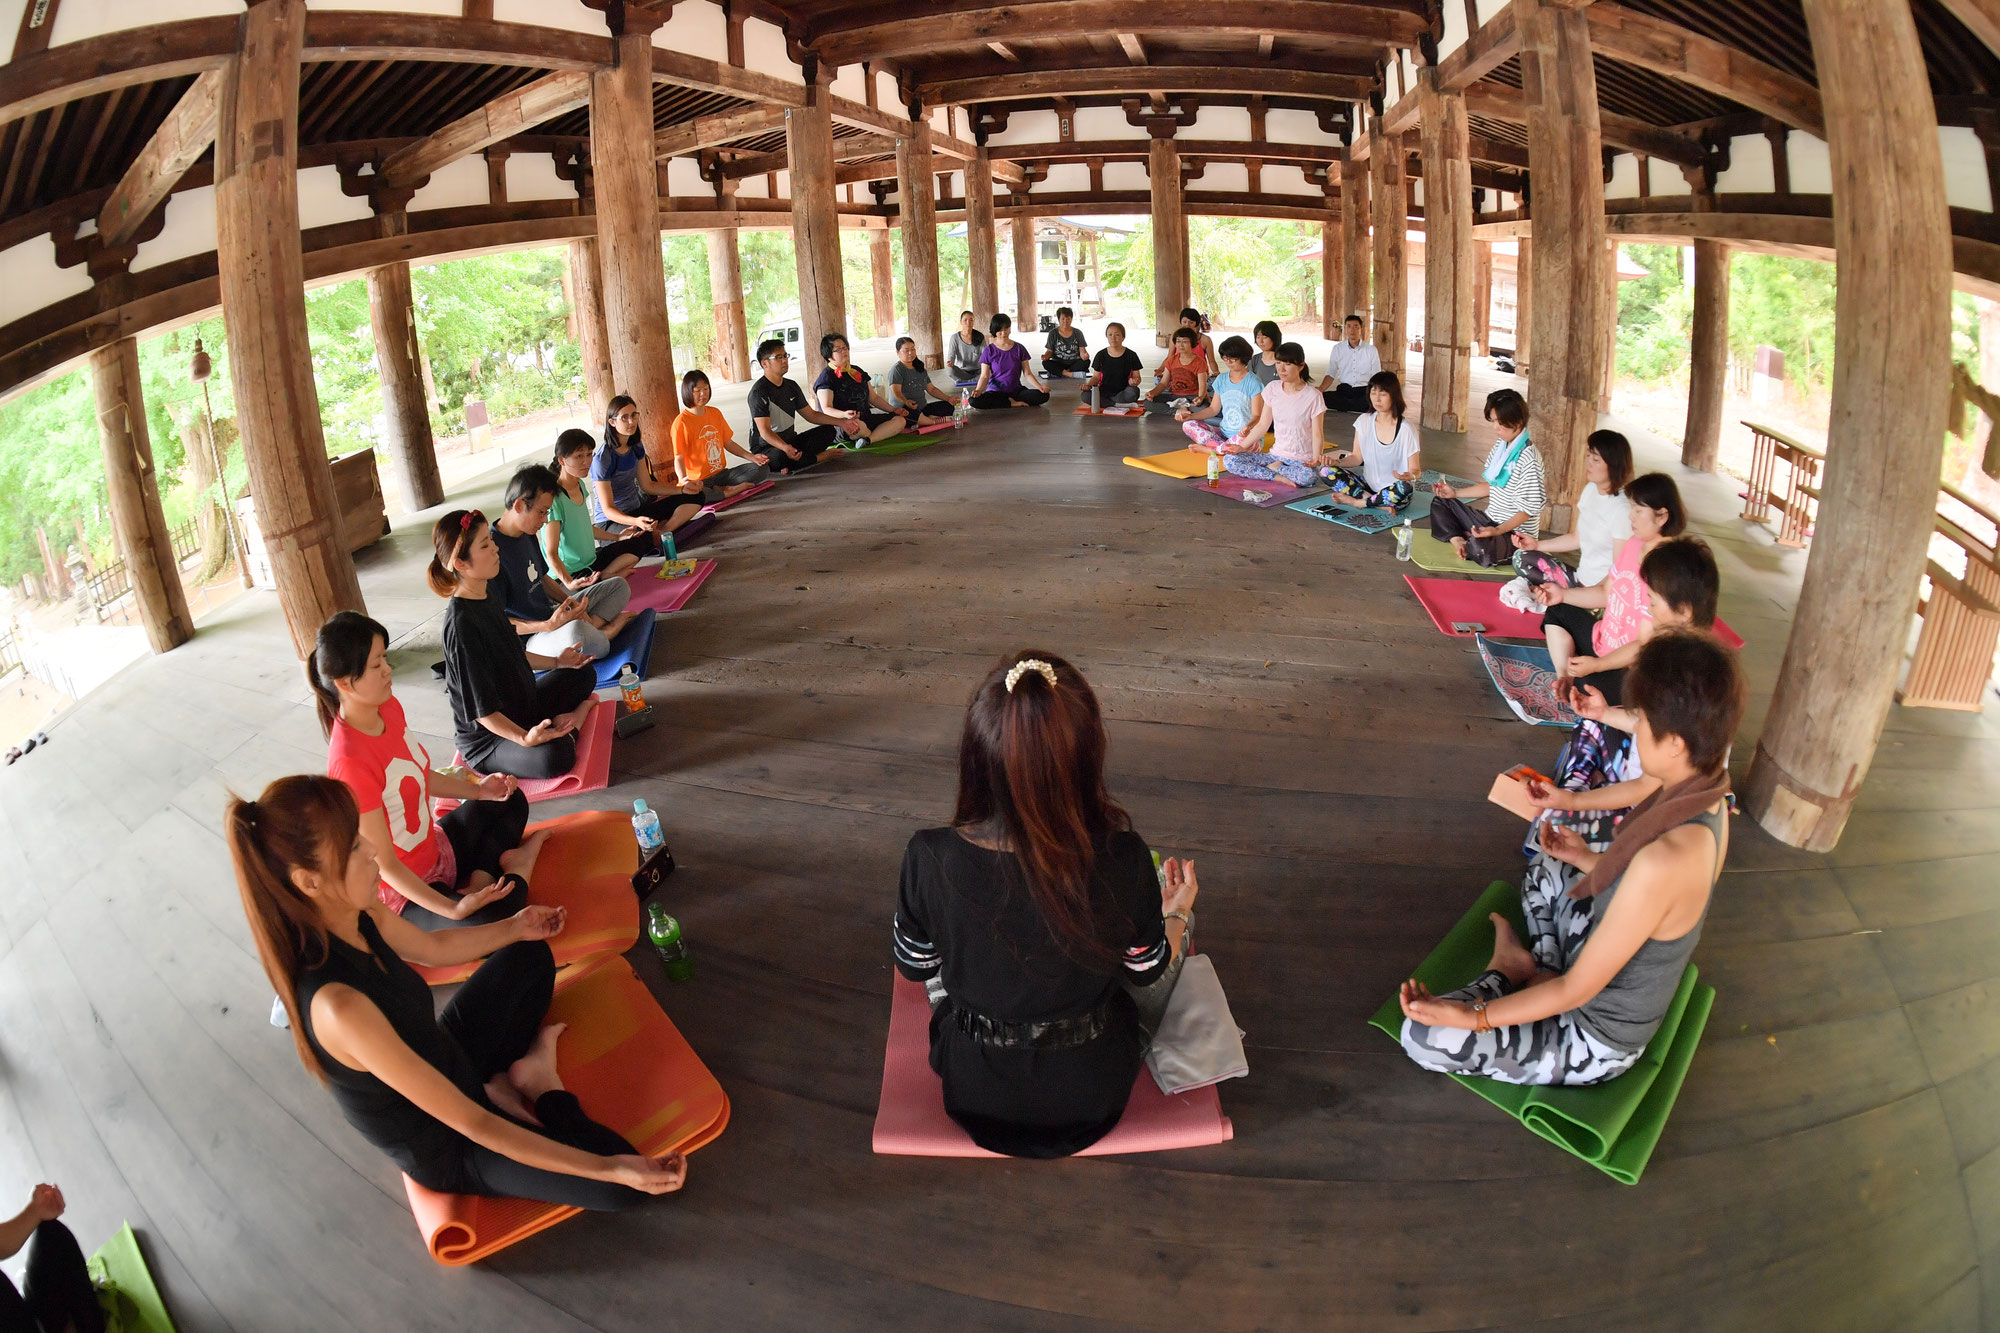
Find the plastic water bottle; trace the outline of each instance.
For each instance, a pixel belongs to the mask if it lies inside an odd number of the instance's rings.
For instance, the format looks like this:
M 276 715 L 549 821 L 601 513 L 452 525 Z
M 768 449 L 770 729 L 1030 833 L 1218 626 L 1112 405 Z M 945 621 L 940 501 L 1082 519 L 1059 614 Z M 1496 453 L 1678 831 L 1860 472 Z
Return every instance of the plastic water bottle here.
M 1400 528 L 1396 529 L 1394 538 L 1396 546 L 1396 560 L 1408 562 L 1411 558 L 1414 532 L 1411 519 L 1405 519 Z
M 670 562 L 678 559 L 676 542 L 673 534 L 669 532 L 662 535 L 665 559 Z
M 641 681 L 632 665 L 628 663 L 622 667 L 618 680 L 623 706 L 627 712 L 636 713 L 642 711 L 646 706 L 643 695 Z
M 961 398 L 954 416 L 954 429 L 963 428 L 971 413 L 972 409 L 969 389 L 964 389 L 961 394 Z
M 633 803 L 632 823 L 639 847 L 642 862 L 663 847 L 665 842 L 658 814 L 650 810 L 645 800 L 637 799 Z
M 1218 454 L 1211 452 L 1208 457 L 1206 466 L 1207 476 L 1207 483 L 1211 486 L 1217 485 L 1221 472 L 1221 459 Z
M 647 934 L 660 956 L 666 974 L 672 981 L 685 982 L 692 979 L 694 966 L 678 921 L 666 911 L 662 904 L 655 902 L 648 906 Z

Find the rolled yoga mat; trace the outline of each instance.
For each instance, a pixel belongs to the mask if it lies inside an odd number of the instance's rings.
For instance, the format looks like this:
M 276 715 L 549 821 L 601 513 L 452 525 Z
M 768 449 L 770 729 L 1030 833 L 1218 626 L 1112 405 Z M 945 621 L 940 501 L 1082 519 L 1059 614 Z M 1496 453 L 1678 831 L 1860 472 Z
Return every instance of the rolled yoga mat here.
M 898 975 L 895 979 L 882 1085 L 872 1143 L 876 1155 L 992 1158 L 1002 1156 L 978 1147 L 945 1111 L 942 1082 L 929 1065 L 929 1024 L 931 1012 L 924 987 Z M 1122 1120 L 1111 1132 L 1077 1156 L 1102 1156 L 1212 1145 L 1233 1138 L 1233 1125 L 1221 1112 L 1214 1084 L 1170 1096 L 1160 1091 L 1150 1072 L 1142 1065 Z
M 601 955 L 623 953 L 637 941 L 640 924 L 639 900 L 631 881 L 640 864 L 637 841 L 627 815 L 620 811 L 587 811 L 529 825 L 526 832 L 550 831 L 530 878 L 528 904 L 563 907 L 567 912 L 563 931 L 548 940 L 558 968 L 589 961 Z M 449 984 L 469 977 L 479 965 L 477 961 L 448 967 L 411 966 L 431 985 Z
M 609 765 L 615 726 L 616 704 L 600 701 L 587 717 L 578 735 L 576 761 L 569 772 L 550 779 L 518 779 L 519 787 L 529 803 L 600 790 L 608 786 Z M 471 768 L 461 754 L 454 753 L 453 765 Z M 456 804 L 439 801 L 440 812 Z
M 1638 1182 L 1662 1134 L 1715 1000 L 1715 989 L 1699 982 L 1697 968 L 1688 965 L 1663 1022 L 1637 1063 L 1624 1074 L 1599 1084 L 1580 1087 L 1530 1087 L 1453 1074 L 1450 1078 L 1512 1115 L 1533 1132 L 1628 1185 Z M 1411 975 L 1439 996 L 1476 980 L 1490 960 L 1494 936 L 1488 913 L 1501 912 L 1525 941 L 1526 928 L 1514 886 L 1496 880 Z M 1397 997 L 1392 995 L 1368 1022 L 1400 1043 L 1404 1020 Z
M 1262 509 L 1303 502 L 1308 498 L 1324 494 L 1326 487 L 1301 488 L 1281 480 L 1257 481 L 1224 472 L 1215 483 L 1208 482 L 1205 476 L 1188 482 L 1190 489 L 1222 498 L 1253 503 Z M 1253 502 L 1245 501 L 1244 491 L 1265 491 L 1270 498 Z
M 1502 643 L 1478 634 L 1475 638 L 1484 665 L 1497 691 L 1519 719 L 1532 725 L 1571 727 L 1578 721 L 1577 715 L 1555 693 L 1556 676 L 1549 651 L 1543 643 Z
M 1208 453 L 1185 448 L 1152 456 L 1125 456 L 1122 461 L 1126 465 L 1173 478 L 1187 480 L 1206 476 Z
M 876 443 L 851 443 L 843 446 L 846 451 L 858 456 L 875 457 L 895 457 L 942 442 L 940 434 L 913 434 L 907 433 Z
M 627 608 L 669 613 L 683 609 L 715 570 L 715 560 L 698 560 L 692 572 L 677 578 L 660 577 L 665 563 L 634 570 L 627 578 L 632 590 Z
M 97 1288 L 100 1307 L 108 1313 L 107 1328 L 123 1333 L 174 1333 L 174 1327 L 128 1221 L 85 1263 L 92 1283 Z
M 719 1137 L 728 1122 L 731 1107 L 724 1091 L 622 957 L 611 957 L 559 977 L 547 1021 L 570 1024 L 558 1042 L 558 1067 L 564 1086 L 576 1095 L 585 1114 L 622 1135 L 643 1154 L 690 1153 Z M 433 1259 L 452 1267 L 476 1262 L 573 1216 L 581 1209 L 527 1200 L 439 1194 L 403 1177 L 414 1217 Z
M 726 498 L 711 505 L 705 506 L 701 512 L 704 514 L 713 515 L 757 496 L 772 488 L 776 483 L 771 479 L 756 484 L 732 497 Z

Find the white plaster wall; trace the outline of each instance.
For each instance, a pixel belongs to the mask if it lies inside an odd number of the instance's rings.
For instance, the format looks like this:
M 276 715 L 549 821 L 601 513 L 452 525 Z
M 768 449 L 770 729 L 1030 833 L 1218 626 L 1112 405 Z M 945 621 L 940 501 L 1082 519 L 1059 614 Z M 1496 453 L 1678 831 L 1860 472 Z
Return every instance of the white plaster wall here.
M 876 86 L 878 106 L 884 109 L 899 112 L 907 111 L 895 78 L 885 72 L 877 71 L 872 75 Z
M 788 170 L 782 170 L 775 173 L 775 193 L 770 194 L 769 197 L 780 199 L 789 199 L 791 195 L 791 186 Z
M 744 179 L 737 182 L 736 193 L 739 198 L 764 198 L 771 197 L 768 192 L 765 177 L 760 176 Z
M 1219 106 L 1201 106 L 1191 128 L 1176 132 L 1179 137 L 1202 139 L 1226 139 L 1236 141 L 1248 141 L 1251 133 L 1251 122 L 1248 108 Z
M 46 233 L 0 252 L 0 326 L 24 315 L 89 290 L 92 285 L 85 266 L 80 264 L 68 269 L 57 268 L 54 242 Z
M 15 34 L 19 32 L 21 23 L 28 9 L 30 0 L 0 0 L 0 33 Z M 13 38 L 9 36 L 6 40 L 7 50 L 11 54 Z
M 1106 162 L 1103 173 L 1104 189 L 1108 192 L 1131 191 L 1150 192 L 1150 182 L 1144 162 Z
M 993 145 L 1052 142 L 1059 137 L 1059 118 L 1052 109 L 1015 112 L 1004 131 L 990 135 L 987 143 Z M 1122 121 L 1122 110 L 1119 114 Z
M 1300 195 L 1324 197 L 1323 187 L 1307 179 L 1303 167 L 1295 164 L 1265 163 L 1261 173 L 1261 184 L 1263 192 L 1271 194 Z
M 859 102 L 866 102 L 866 81 L 862 67 L 858 63 L 841 67 L 837 70 L 830 86 L 834 94 Z
M 713 197 L 714 186 L 701 178 L 698 162 L 694 158 L 682 157 L 671 159 L 667 165 L 668 192 L 675 196 L 690 196 Z
M 342 193 L 338 169 L 329 165 L 302 170 L 298 175 L 298 199 L 302 230 L 342 222 L 366 219 L 373 215 L 366 197 L 351 197 Z
M 932 107 L 928 116 L 929 122 L 936 133 L 950 134 L 950 125 L 947 107 Z
M 494 18 L 499 21 L 537 25 L 609 37 L 605 14 L 590 9 L 579 0 L 494 0 Z
M 491 202 L 487 176 L 487 163 L 482 155 L 475 154 L 455 161 L 433 173 L 427 184 L 412 197 L 409 208 L 412 212 L 435 209 L 485 205 Z
M 1482 25 L 1491 20 L 1501 12 L 1509 7 L 1511 0 L 1476 0 L 1476 7 L 1479 21 Z
M 244 11 L 241 0 L 122 0 L 65 0 L 53 17 L 49 45 L 61 45 L 135 27 L 178 20 L 224 16 L 240 16 Z M 16 3 L 10 7 L 15 17 L 5 30 L 10 49 L 24 7 Z
M 131 267 L 135 273 L 183 258 L 214 251 L 218 246 L 215 192 L 213 186 L 177 192 L 170 196 L 166 207 L 165 224 L 159 236 L 141 245 Z
M 1642 194 L 1636 157 L 1629 153 L 1619 153 L 1613 159 L 1612 179 L 1605 186 L 1604 195 L 1609 199 L 1636 198 Z
M 1684 197 L 1692 195 L 1693 190 L 1681 170 L 1676 166 L 1655 162 L 1651 175 L 1651 192 L 1654 197 Z
M 1314 113 L 1292 108 L 1272 108 L 1266 114 L 1266 135 L 1273 142 L 1320 145 L 1341 143 L 1339 136 L 1322 130 Z
M 1127 121 L 1122 107 L 1093 107 L 1076 108 L 1074 120 L 1074 137 L 1079 140 L 1135 139 L 1143 142 L 1149 137 L 1143 128 L 1133 126 Z
M 1205 191 L 1232 192 L 1242 193 L 1249 190 L 1248 168 L 1244 163 L 1208 162 L 1202 175 L 1191 182 L 1188 187 L 1190 193 Z
M 1948 203 L 1953 206 L 1980 211 L 1993 211 L 1993 200 L 1984 151 L 1976 133 L 1968 127 L 1942 125 L 1939 132 L 1944 164 Z
M 957 197 L 963 197 L 965 182 L 965 177 L 962 171 L 938 173 L 938 177 L 942 182 L 941 193 Z
M 787 57 L 782 30 L 759 18 L 749 18 L 744 24 L 744 63 L 746 68 L 795 83 L 803 83 L 802 70 Z
M 1802 131 L 1795 130 L 1788 136 L 1787 153 L 1791 186 L 1795 193 L 1832 193 L 1832 176 L 1829 151 L 1824 140 Z
M 1408 180 L 1410 199 L 1410 205 L 1420 208 L 1424 205 L 1424 181 L 1420 178 L 1412 178 Z
M 1044 180 L 1034 188 L 1038 193 L 1057 193 L 1088 192 L 1090 188 L 1090 174 L 1088 165 L 1084 163 L 1052 163 Z
M 306 9 L 311 10 L 340 11 L 380 11 L 455 17 L 462 15 L 463 7 L 452 0 L 306 0 Z
M 1491 211 L 1505 212 L 1518 207 L 1519 202 L 1518 195 L 1504 191 L 1490 192 L 1488 198 Z
M 1730 167 L 1717 175 L 1716 192 L 1743 193 L 1772 193 L 1776 187 L 1775 160 L 1770 141 L 1762 135 L 1732 136 L 1729 147 Z M 1680 178 L 1681 172 L 1672 164 L 1660 164 L 1653 174 L 1656 190 L 1662 190 L 1668 175 Z
M 727 60 L 727 24 L 722 8 L 711 0 L 682 0 L 673 7 L 669 21 L 654 31 L 653 43 L 656 47 L 720 61 Z
M 556 174 L 554 158 L 546 154 L 514 153 L 505 162 L 508 199 L 514 202 L 541 200 L 575 200 L 577 196 L 574 185 Z
M 1446 4 L 1443 8 L 1443 35 L 1439 43 L 1439 55 L 1441 60 L 1462 46 L 1467 38 L 1468 31 L 1462 6 Z

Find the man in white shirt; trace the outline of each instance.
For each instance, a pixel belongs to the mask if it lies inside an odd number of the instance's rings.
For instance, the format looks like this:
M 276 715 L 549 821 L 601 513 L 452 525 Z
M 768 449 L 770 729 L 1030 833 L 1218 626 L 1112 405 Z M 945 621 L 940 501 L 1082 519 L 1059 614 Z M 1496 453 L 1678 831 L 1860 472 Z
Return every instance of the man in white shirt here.
M 1371 378 L 1382 370 L 1379 354 L 1371 342 L 1366 341 L 1363 320 L 1357 315 L 1349 315 L 1345 321 L 1345 340 L 1334 344 L 1329 356 L 1328 372 L 1319 385 L 1328 411 L 1359 413 L 1371 411 L 1367 387 Z

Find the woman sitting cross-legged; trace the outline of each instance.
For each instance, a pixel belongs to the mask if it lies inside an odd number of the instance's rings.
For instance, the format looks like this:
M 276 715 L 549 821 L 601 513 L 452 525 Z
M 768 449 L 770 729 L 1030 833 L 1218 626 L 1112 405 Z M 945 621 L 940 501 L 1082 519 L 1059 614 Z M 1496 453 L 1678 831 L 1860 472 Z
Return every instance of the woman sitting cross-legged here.
M 378 894 L 383 905 L 426 931 L 501 921 L 526 906 L 529 882 L 546 833 L 524 838 L 529 813 L 527 800 L 512 777 L 496 774 L 477 780 L 436 771 L 424 746 L 408 736 L 403 707 L 394 696 L 385 627 L 360 613 L 342 610 L 323 624 L 305 667 L 328 746 L 327 772 L 350 789 L 359 811 L 360 831 L 382 870 Z M 455 798 L 462 803 L 440 817 L 432 817 L 432 796 Z
M 852 414 L 852 424 L 841 428 L 846 439 L 857 442 L 879 442 L 904 433 L 911 426 L 911 410 L 888 402 L 876 391 L 866 371 L 852 365 L 848 340 L 840 333 L 827 333 L 821 337 L 820 352 L 826 364 L 813 386 L 822 411 L 829 414 Z
M 682 490 L 699 495 L 704 505 L 717 504 L 769 479 L 770 470 L 737 443 L 724 415 L 710 404 L 713 388 L 705 371 L 690 368 L 682 377 L 681 397 L 684 409 L 676 418 L 672 429 L 675 474 Z M 746 461 L 732 466 L 727 463 L 730 453 Z
M 1530 937 L 1525 946 L 1501 914 L 1493 914 L 1496 943 L 1488 969 L 1469 985 L 1437 998 L 1415 980 L 1402 985 L 1402 1046 L 1424 1068 L 1521 1084 L 1592 1084 L 1617 1076 L 1635 1064 L 1664 1018 L 1694 950 L 1727 848 L 1728 753 L 1745 704 L 1745 684 L 1734 655 L 1710 635 L 1677 631 L 1652 639 L 1640 653 L 1626 688 L 1640 763 L 1661 788 L 1632 811 L 1605 852 L 1593 851 L 1570 829 L 1550 828 L 1521 888 Z
M 1168 354 L 1158 369 L 1155 386 L 1144 396 L 1147 411 L 1157 414 L 1175 414 L 1193 407 L 1206 399 L 1208 382 L 1207 363 L 1200 350 L 1197 330 L 1184 326 L 1172 332 Z
M 1392 372 L 1385 371 L 1376 373 L 1367 383 L 1367 397 L 1374 411 L 1360 415 L 1355 422 L 1353 448 L 1333 456 L 1336 465 L 1324 470 L 1336 502 L 1353 507 L 1400 511 L 1409 504 L 1422 469 L 1420 440 L 1408 416 L 1399 378 Z
M 698 493 L 689 493 L 667 478 L 655 467 L 640 436 L 639 414 L 634 398 L 620 394 L 610 401 L 602 445 L 595 451 L 589 475 L 592 483 L 591 512 L 598 524 L 638 529 L 654 535 L 675 531 L 697 515 L 703 503 Z
M 981 1148 L 1004 1155 L 1045 1158 L 1071 1155 L 1098 1141 L 1119 1123 L 1150 1039 L 1127 987 L 1149 987 L 1149 1006 L 1177 981 L 1198 889 L 1192 864 L 1169 858 L 1157 876 L 1146 845 L 1102 786 L 1106 738 L 1095 694 L 1072 665 L 1045 653 L 1015 655 L 994 668 L 972 698 L 960 746 L 958 795 L 952 826 L 917 832 L 905 850 L 894 929 L 894 956 L 900 973 L 931 991 L 930 1063 L 942 1079 L 945 1109 Z
M 25 1246 L 27 1250 L 23 1285 L 19 1291 L 5 1274 L 0 1272 L 0 1328 L 12 1333 L 100 1333 L 108 1326 L 88 1266 L 74 1235 L 59 1219 L 67 1206 L 61 1190 L 55 1184 L 35 1184 L 21 1213 L 0 1223 L 0 1260 L 10 1259 Z
M 896 339 L 895 348 L 898 360 L 890 372 L 890 397 L 897 407 L 907 412 L 913 426 L 920 416 L 935 420 L 952 416 L 955 408 L 952 401 L 938 392 L 931 378 L 931 372 L 918 355 L 916 341 L 907 335 Z
M 480 773 L 505 773 L 521 778 L 548 779 L 567 773 L 576 765 L 576 733 L 595 704 L 596 679 L 587 654 L 573 645 L 553 659 L 527 651 L 490 583 L 500 578 L 500 558 L 486 521 L 478 511 L 454 510 L 441 517 L 434 528 L 435 555 L 426 576 L 433 591 L 449 600 L 443 626 L 447 689 L 454 717 L 454 740 L 467 762 Z M 538 681 L 535 670 L 549 669 Z
M 1004 312 L 993 316 L 990 326 L 992 335 L 981 350 L 979 377 L 973 389 L 972 406 L 983 410 L 1014 407 L 1035 407 L 1045 405 L 1050 398 L 1041 382 L 1029 367 L 1030 355 L 1027 349 L 1011 338 L 1012 320 Z
M 1512 534 L 1514 569 L 1530 586 L 1553 582 L 1557 587 L 1590 586 L 1601 582 L 1609 573 L 1620 544 L 1631 536 L 1630 510 L 1621 493 L 1634 474 L 1630 442 L 1619 432 L 1599 429 L 1587 438 L 1585 481 L 1576 500 L 1576 524 L 1571 532 L 1543 539 L 1518 531 Z M 1558 553 L 1576 552 L 1578 558 L 1573 565 L 1552 558 Z
M 225 832 L 245 912 L 264 968 L 287 1011 L 301 1063 L 327 1085 L 346 1120 L 422 1187 L 445 1193 L 521 1198 L 596 1210 L 623 1210 L 682 1187 L 687 1164 L 679 1154 L 650 1159 L 588 1115 L 561 1083 L 556 1057 L 564 1025 L 545 1024 L 556 972 L 548 940 L 564 928 L 563 909 L 533 905 L 500 922 L 429 935 L 382 907 L 377 898 L 378 867 L 347 786 L 330 778 L 296 775 L 273 782 L 256 801 L 229 800 Z M 437 1015 L 429 988 L 409 964 L 447 967 L 486 959 Z
M 1228 445 L 1249 449 L 1261 441 L 1268 423 L 1261 381 L 1252 373 L 1249 363 L 1254 354 L 1247 342 L 1239 336 L 1229 336 L 1218 349 L 1225 371 L 1209 383 L 1211 393 L 1206 403 L 1198 408 L 1183 408 L 1174 413 L 1193 449 L 1217 451 Z
M 976 319 L 973 311 L 967 310 L 961 313 L 958 327 L 951 336 L 947 344 L 946 358 L 955 387 L 968 388 L 979 380 L 985 336 L 976 328 Z
M 589 475 L 597 443 L 587 431 L 571 428 L 559 433 L 550 466 L 560 483 L 542 535 L 549 570 L 570 592 L 588 586 L 599 577 L 620 577 L 660 547 L 656 537 L 640 527 L 616 528 L 599 524 L 591 514 Z
M 1323 435 L 1325 405 L 1319 391 L 1305 381 L 1305 353 L 1298 342 L 1286 342 L 1277 349 L 1279 381 L 1262 391 L 1263 424 L 1253 426 L 1246 436 L 1248 442 L 1233 446 L 1225 442 L 1221 447 L 1224 468 L 1232 474 L 1255 480 L 1282 480 L 1298 487 L 1316 486 L 1320 479 L 1318 470 L 1327 460 Z M 1275 437 L 1270 452 L 1254 450 L 1266 424 Z
M 1624 488 L 1630 536 L 1622 542 L 1601 581 L 1588 586 L 1564 587 L 1554 582 L 1537 583 L 1530 591 L 1544 609 L 1544 632 L 1556 674 L 1569 676 L 1606 675 L 1626 667 L 1651 627 L 1650 602 L 1641 567 L 1652 551 L 1684 531 L 1687 515 L 1675 481 L 1664 473 L 1647 473 L 1633 479 Z M 1619 701 L 1614 676 L 1597 682 L 1614 704 Z
M 1496 442 L 1488 454 L 1481 480 L 1460 488 L 1440 481 L 1434 489 L 1430 523 L 1434 537 L 1450 543 L 1460 557 L 1489 568 L 1511 560 L 1514 533 L 1537 537 L 1545 497 L 1541 456 L 1529 436 L 1527 403 L 1517 391 L 1503 388 L 1487 395 L 1484 416 L 1496 426 Z M 1466 501 L 1484 498 L 1486 506 L 1477 509 Z

